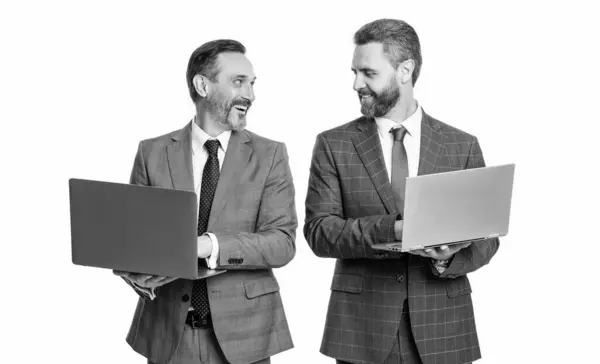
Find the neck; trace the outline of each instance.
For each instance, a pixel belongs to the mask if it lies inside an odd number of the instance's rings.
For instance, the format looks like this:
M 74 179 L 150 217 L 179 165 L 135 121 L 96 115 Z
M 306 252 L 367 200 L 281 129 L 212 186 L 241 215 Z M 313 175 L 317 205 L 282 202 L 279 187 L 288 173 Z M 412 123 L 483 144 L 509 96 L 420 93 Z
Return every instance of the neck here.
M 413 97 L 411 92 L 407 92 L 406 94 L 402 94 L 397 103 L 384 117 L 392 120 L 397 123 L 403 122 L 415 112 L 417 108 L 417 101 Z
M 214 118 L 208 110 L 199 103 L 196 104 L 196 108 L 195 123 L 205 132 L 212 137 L 216 137 L 225 131 L 225 130 Z

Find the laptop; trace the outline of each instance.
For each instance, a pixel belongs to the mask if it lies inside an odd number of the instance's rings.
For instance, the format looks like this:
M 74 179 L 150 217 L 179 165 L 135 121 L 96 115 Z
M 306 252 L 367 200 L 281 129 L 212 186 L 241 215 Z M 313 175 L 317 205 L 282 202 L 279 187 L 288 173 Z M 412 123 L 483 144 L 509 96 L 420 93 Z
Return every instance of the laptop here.
M 201 279 L 223 273 L 227 270 L 213 270 L 203 265 L 206 261 L 197 259 L 197 233 L 198 215 L 197 198 L 194 192 L 136 185 L 70 178 L 69 183 L 72 262 L 77 265 L 156 275 L 189 279 Z
M 504 236 L 508 233 L 515 164 L 501 165 L 417 176 L 407 178 L 406 184 L 403 223 L 402 241 L 372 245 L 376 249 L 399 252 L 405 252 L 444 245 L 448 245 L 471 241 L 475 242 L 489 238 Z

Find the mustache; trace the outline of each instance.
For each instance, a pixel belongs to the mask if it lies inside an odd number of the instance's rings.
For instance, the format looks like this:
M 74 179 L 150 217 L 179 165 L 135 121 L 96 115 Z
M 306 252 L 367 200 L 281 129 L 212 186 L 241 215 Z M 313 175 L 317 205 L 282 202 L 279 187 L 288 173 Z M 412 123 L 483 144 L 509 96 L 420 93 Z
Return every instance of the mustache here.
M 237 106 L 241 106 L 249 108 L 252 104 L 253 103 L 249 100 L 245 99 L 236 99 L 231 102 L 230 106 L 233 107 Z
M 358 94 L 360 97 L 365 96 L 370 96 L 377 97 L 377 94 L 372 91 L 368 89 L 364 88 L 365 89 L 360 89 L 358 92 Z

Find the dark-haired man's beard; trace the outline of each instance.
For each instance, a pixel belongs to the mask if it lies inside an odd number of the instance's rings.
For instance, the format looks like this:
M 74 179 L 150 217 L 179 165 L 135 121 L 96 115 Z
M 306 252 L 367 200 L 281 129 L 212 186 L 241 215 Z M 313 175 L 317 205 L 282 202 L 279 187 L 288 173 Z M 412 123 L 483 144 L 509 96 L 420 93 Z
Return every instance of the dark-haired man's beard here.
M 388 84 L 379 94 L 379 95 L 372 91 L 368 86 L 358 91 L 358 94 L 361 105 L 361 113 L 366 116 L 371 117 L 383 117 L 396 105 L 400 97 L 400 90 L 398 86 L 394 81 L 393 77 Z M 369 97 L 362 97 L 364 96 L 371 96 Z
M 246 114 L 251 105 L 250 101 L 240 98 L 229 100 L 223 95 L 217 91 L 208 95 L 206 101 L 206 106 L 208 110 L 215 118 L 217 124 L 226 130 L 230 130 L 239 131 L 244 129 L 246 125 Z

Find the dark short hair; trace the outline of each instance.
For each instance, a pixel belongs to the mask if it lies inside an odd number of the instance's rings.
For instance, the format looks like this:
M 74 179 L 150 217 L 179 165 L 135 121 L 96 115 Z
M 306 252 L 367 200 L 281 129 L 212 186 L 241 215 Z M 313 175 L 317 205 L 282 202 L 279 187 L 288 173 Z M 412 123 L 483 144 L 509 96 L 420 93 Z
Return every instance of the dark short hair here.
M 193 79 L 198 73 L 203 75 L 213 82 L 215 82 L 219 72 L 219 69 L 217 59 L 219 54 L 225 52 L 237 52 L 245 54 L 246 50 L 245 46 L 236 40 L 226 39 L 220 39 L 208 42 L 197 48 L 192 54 L 189 60 L 187 68 L 186 77 L 190 96 L 194 102 L 196 101 L 199 96 L 197 93 L 193 84 Z
M 364 25 L 354 34 L 354 43 L 358 46 L 373 42 L 382 43 L 384 53 L 390 61 L 393 67 L 397 69 L 400 63 L 408 59 L 412 59 L 415 63 L 412 79 L 413 86 L 417 81 L 422 63 L 420 44 L 418 36 L 412 26 L 402 20 L 390 19 L 380 19 Z

